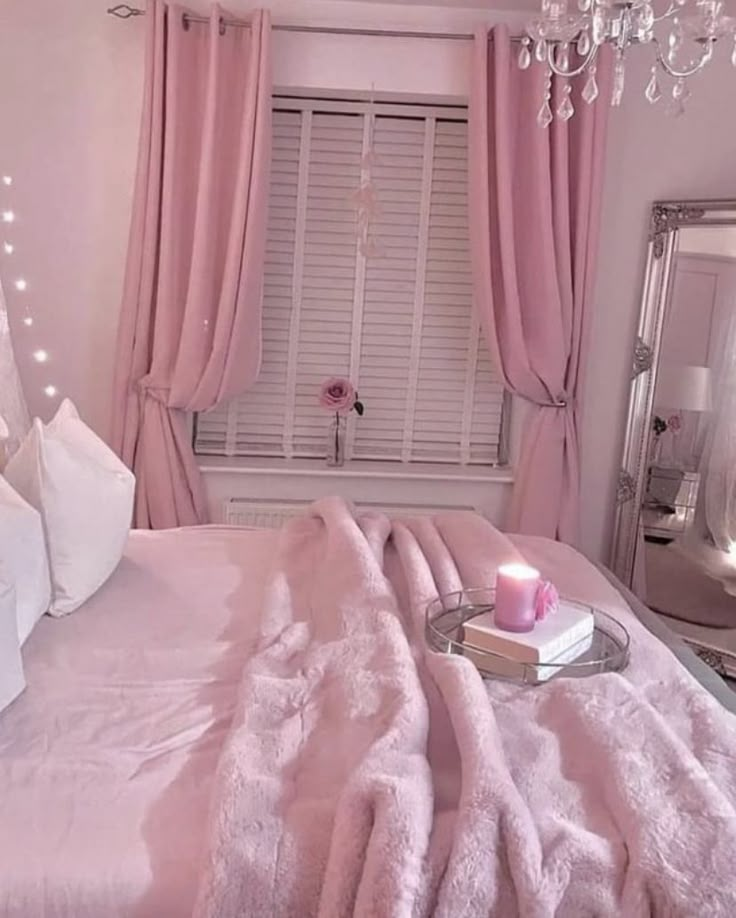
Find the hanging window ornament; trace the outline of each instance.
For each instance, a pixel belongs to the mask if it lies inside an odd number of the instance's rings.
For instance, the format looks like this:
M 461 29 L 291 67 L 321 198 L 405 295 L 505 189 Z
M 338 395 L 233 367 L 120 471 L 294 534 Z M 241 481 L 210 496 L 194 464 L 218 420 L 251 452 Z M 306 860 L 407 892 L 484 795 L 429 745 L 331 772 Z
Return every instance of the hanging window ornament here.
M 359 251 L 364 258 L 374 257 L 380 253 L 380 247 L 372 231 L 372 226 L 380 211 L 380 202 L 375 180 L 376 168 L 380 166 L 380 159 L 374 150 L 375 116 L 375 104 L 372 87 L 369 105 L 365 116 L 364 151 L 361 160 L 361 174 L 359 187 L 351 194 L 350 200 L 356 212 L 356 227 Z

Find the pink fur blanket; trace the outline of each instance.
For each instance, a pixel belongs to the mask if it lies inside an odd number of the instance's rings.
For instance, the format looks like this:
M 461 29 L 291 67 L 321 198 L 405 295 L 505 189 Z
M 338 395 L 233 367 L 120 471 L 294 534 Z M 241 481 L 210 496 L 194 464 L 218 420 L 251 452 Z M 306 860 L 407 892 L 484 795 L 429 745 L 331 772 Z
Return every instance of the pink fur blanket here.
M 209 846 L 195 914 L 215 918 L 242 916 L 452 916 L 565 916 L 709 916 L 736 916 L 736 723 L 636 620 L 619 595 L 594 568 L 571 549 L 538 539 L 511 541 L 477 516 L 458 514 L 394 524 L 376 515 L 356 519 L 342 500 L 329 499 L 283 529 L 260 620 L 254 623 L 238 708 L 220 763 L 212 809 Z M 424 603 L 439 592 L 492 583 L 498 564 L 520 557 L 518 548 L 567 594 L 595 603 L 623 619 L 633 636 L 632 662 L 625 673 L 555 681 L 533 688 L 483 680 L 467 659 L 430 653 L 423 644 Z

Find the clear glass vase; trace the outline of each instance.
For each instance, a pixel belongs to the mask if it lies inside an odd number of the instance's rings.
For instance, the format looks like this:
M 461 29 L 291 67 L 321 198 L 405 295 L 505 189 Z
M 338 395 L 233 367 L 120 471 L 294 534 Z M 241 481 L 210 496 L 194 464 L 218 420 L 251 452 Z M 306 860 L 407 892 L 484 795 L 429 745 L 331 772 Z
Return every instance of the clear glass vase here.
M 341 417 L 336 414 L 329 427 L 327 439 L 326 462 L 328 466 L 337 467 L 344 465 L 345 449 L 344 439 L 345 437 L 345 425 Z

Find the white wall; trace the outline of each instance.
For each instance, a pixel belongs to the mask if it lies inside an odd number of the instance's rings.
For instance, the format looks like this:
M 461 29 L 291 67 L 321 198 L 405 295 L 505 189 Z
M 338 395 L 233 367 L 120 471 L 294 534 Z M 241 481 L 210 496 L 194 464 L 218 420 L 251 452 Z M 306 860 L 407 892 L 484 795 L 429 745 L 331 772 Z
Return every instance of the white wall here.
M 648 78 L 649 60 L 633 51 L 627 73 L 627 89 L 622 107 L 612 112 L 604 202 L 601 251 L 582 432 L 583 452 L 583 548 L 594 557 L 608 557 L 615 487 L 620 461 L 632 355 L 631 348 L 637 320 L 644 267 L 650 207 L 654 200 L 696 198 L 736 198 L 736 123 L 735 119 L 736 73 L 728 62 L 727 48 L 721 48 L 711 68 L 694 79 L 687 114 L 680 118 L 666 117 L 660 106 L 651 107 L 641 92 Z
M 19 216 L 11 231 L 17 254 L 0 257 L 22 374 L 32 412 L 47 416 L 54 403 L 43 395 L 44 385 L 53 383 L 76 400 L 85 416 L 104 434 L 108 432 L 112 358 L 124 264 L 137 139 L 142 73 L 142 21 L 120 22 L 104 14 L 110 0 L 3 0 L 0 11 L 0 172 L 13 174 L 12 205 Z M 599 556 L 608 544 L 614 482 L 619 460 L 630 352 L 642 275 L 648 209 L 655 198 L 736 196 L 736 131 L 732 114 L 736 79 L 725 60 L 696 81 L 689 114 L 676 122 L 646 104 L 641 92 L 648 76 L 648 61 L 634 51 L 623 108 L 613 114 L 605 197 L 601 266 L 592 336 L 588 392 L 583 429 L 584 524 L 585 550 Z M 277 85 L 385 91 L 450 96 L 464 95 L 468 72 L 467 45 L 452 42 L 301 36 L 277 33 L 274 46 Z M 481 10 L 329 0 L 273 0 L 275 21 L 466 31 L 479 22 L 503 18 L 518 26 L 523 14 L 490 14 Z M 36 320 L 31 331 L 20 325 L 21 295 L 31 303 Z M 47 365 L 36 364 L 29 354 L 41 346 L 51 353 Z M 28 279 L 30 289 L 20 295 L 10 284 L 19 273 Z M 228 5 L 235 13 L 251 5 L 239 0 Z

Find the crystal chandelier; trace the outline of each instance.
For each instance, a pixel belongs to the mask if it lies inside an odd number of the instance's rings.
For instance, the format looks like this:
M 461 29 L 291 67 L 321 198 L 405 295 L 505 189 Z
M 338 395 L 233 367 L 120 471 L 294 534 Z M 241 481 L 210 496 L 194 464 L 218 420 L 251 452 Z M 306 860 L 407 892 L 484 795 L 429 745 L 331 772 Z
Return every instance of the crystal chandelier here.
M 624 90 L 626 54 L 630 46 L 651 44 L 655 58 L 644 94 L 650 103 L 657 103 L 664 94 L 660 79 L 671 78 L 671 107 L 674 114 L 682 114 L 689 93 L 687 79 L 704 68 L 712 58 L 716 41 L 724 37 L 736 42 L 736 20 L 724 14 L 723 0 L 670 0 L 668 7 L 658 14 L 650 0 L 577 0 L 577 9 L 570 11 L 567 0 L 542 0 L 541 15 L 527 24 L 525 36 L 521 40 L 518 62 L 520 68 L 526 69 L 534 62 L 545 66 L 546 74 L 543 103 L 537 119 L 541 127 L 548 127 L 555 115 L 551 107 L 553 74 L 565 78 L 587 75 L 582 95 L 585 102 L 591 104 L 599 95 L 596 73 L 598 55 L 604 44 L 612 45 L 615 57 L 611 105 L 620 106 Z M 556 110 L 558 119 L 567 120 L 574 114 L 570 82 L 564 84 L 561 101 Z M 736 43 L 733 44 L 731 60 L 736 67 Z

